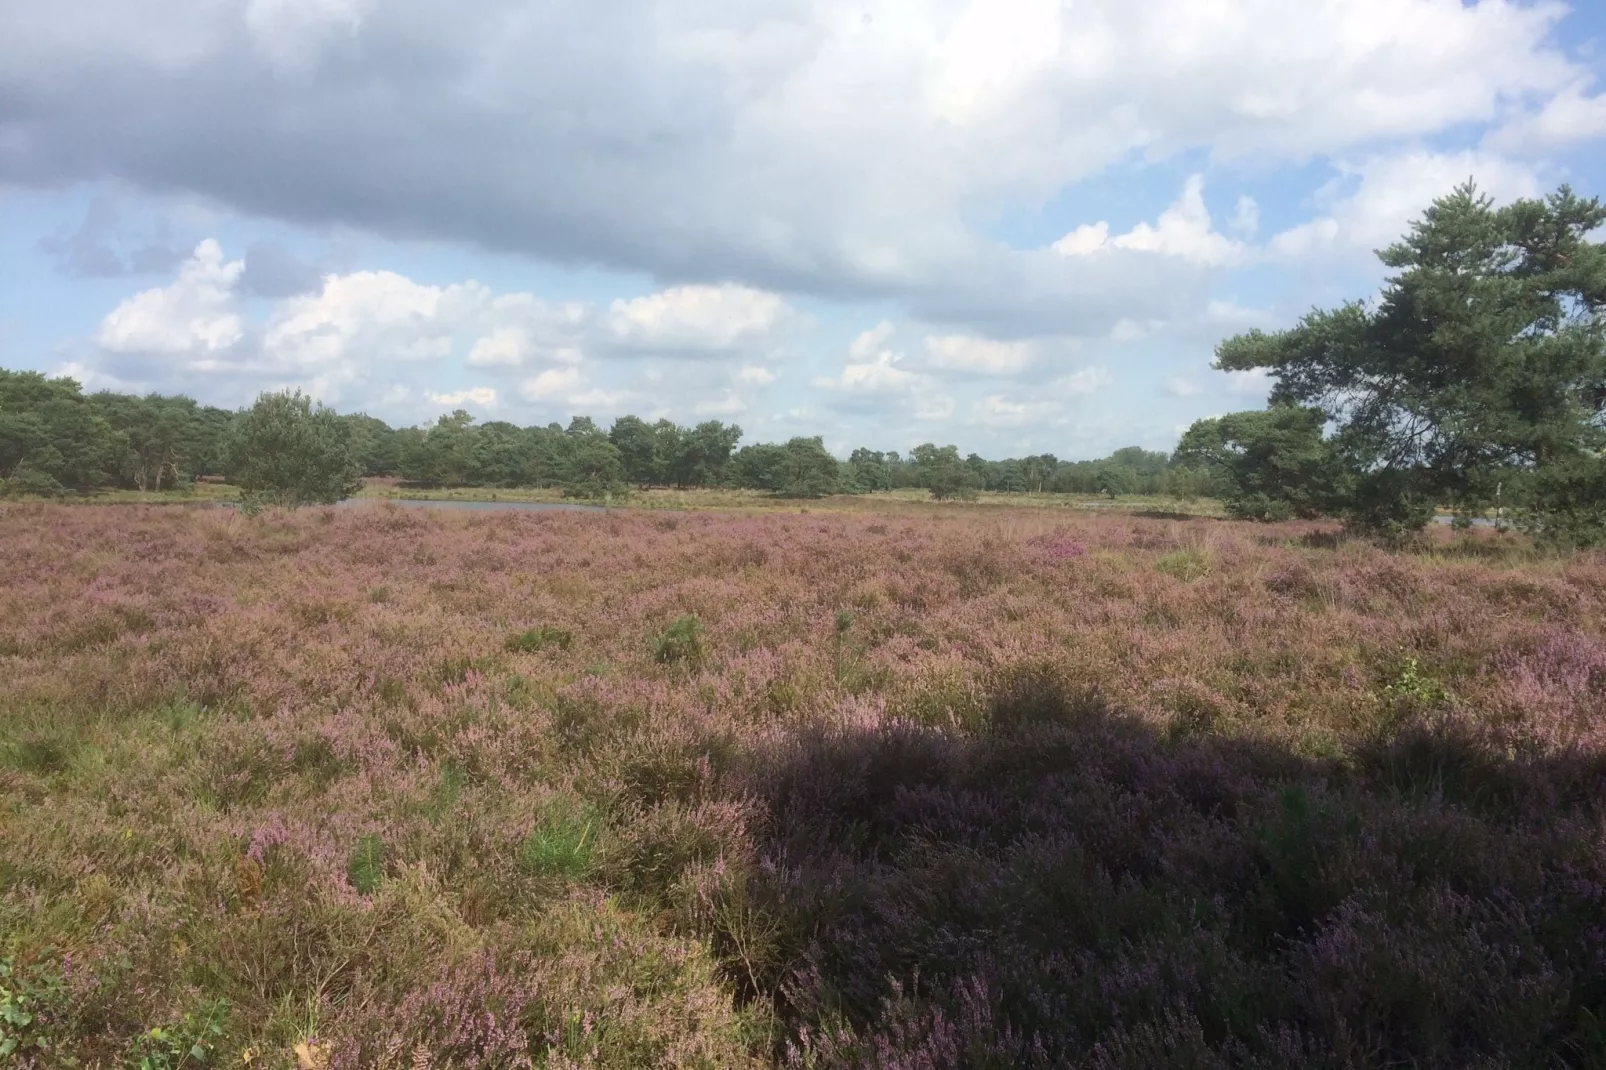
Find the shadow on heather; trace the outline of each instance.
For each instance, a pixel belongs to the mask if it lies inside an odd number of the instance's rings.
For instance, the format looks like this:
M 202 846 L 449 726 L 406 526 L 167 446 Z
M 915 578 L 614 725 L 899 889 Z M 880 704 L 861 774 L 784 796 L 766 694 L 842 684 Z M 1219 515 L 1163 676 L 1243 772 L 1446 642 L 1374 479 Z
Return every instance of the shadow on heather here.
M 770 814 L 766 863 L 749 894 L 778 925 L 766 942 L 727 933 L 726 955 L 740 954 L 752 990 L 778 992 L 786 1059 L 798 1066 L 939 1067 L 1542 1067 L 1606 1065 L 1606 866 L 1599 833 L 1606 764 L 1597 755 L 1516 758 L 1457 728 L 1415 723 L 1338 761 L 1310 761 L 1278 745 L 1151 726 L 1108 709 L 1096 691 L 1042 669 L 1013 673 L 997 687 L 985 729 L 963 735 L 913 725 L 812 737 L 771 760 L 753 781 Z

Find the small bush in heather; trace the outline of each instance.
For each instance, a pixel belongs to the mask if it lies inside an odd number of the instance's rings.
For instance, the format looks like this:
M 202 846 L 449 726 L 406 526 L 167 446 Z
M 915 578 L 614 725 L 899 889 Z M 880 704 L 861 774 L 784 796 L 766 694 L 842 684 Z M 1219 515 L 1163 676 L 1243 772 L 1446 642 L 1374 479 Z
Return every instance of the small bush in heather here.
M 549 648 L 563 650 L 568 650 L 572 642 L 572 632 L 547 625 L 542 625 L 509 636 L 505 643 L 505 649 L 510 652 L 521 653 L 532 653 L 541 651 Z
M 368 895 L 378 890 L 383 880 L 386 848 L 383 838 L 376 834 L 367 834 L 359 838 L 347 860 L 347 878 L 352 887 L 361 894 Z
M 518 861 L 520 869 L 531 876 L 581 880 L 594 869 L 600 819 L 593 808 L 586 804 L 559 803 L 548 807 L 540 822 L 527 836 L 520 847 Z
M 672 622 L 654 641 L 654 654 L 657 661 L 664 664 L 679 664 L 691 668 L 699 668 L 706 659 L 705 631 L 697 615 L 683 615 Z
M 1211 562 L 1208 554 L 1203 551 L 1195 549 L 1184 549 L 1161 557 L 1156 563 L 1156 569 L 1185 583 L 1191 583 L 1209 574 L 1211 570 Z
M 1442 682 L 1422 672 L 1417 657 L 1406 658 L 1396 680 L 1385 687 L 1385 694 L 1395 704 L 1416 707 L 1430 707 L 1448 704 L 1453 697 Z

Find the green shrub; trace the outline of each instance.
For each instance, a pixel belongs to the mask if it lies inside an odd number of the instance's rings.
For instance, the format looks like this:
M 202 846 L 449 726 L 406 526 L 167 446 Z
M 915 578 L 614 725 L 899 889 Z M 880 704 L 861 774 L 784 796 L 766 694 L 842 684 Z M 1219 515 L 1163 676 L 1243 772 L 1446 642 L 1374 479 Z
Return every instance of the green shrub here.
M 1443 683 L 1434 677 L 1423 673 L 1415 657 L 1405 659 L 1395 679 L 1383 688 L 1383 729 L 1387 732 L 1401 728 L 1418 716 L 1446 708 L 1454 702 L 1453 696 Z
M 681 664 L 691 668 L 701 667 L 706 657 L 706 646 L 702 624 L 696 615 L 684 615 L 672 622 L 654 641 L 654 654 L 657 661 L 664 664 Z
M 16 770 L 41 776 L 47 776 L 66 771 L 78 747 L 78 741 L 62 731 L 34 731 L 26 731 L 21 738 L 0 747 L 0 761 Z
M 1450 702 L 1451 695 L 1441 682 L 1430 676 L 1422 675 L 1417 658 L 1412 657 L 1406 659 L 1395 681 L 1385 688 L 1386 694 L 1409 702 L 1432 705 Z
M 572 635 L 570 631 L 546 625 L 542 625 L 508 636 L 504 645 L 507 651 L 517 653 L 533 653 L 549 648 L 568 650 L 572 642 Z
M 23 467 L 13 473 L 11 477 L 0 481 L 0 497 L 31 497 L 56 498 L 64 495 L 66 491 L 62 484 L 49 474 L 31 468 Z

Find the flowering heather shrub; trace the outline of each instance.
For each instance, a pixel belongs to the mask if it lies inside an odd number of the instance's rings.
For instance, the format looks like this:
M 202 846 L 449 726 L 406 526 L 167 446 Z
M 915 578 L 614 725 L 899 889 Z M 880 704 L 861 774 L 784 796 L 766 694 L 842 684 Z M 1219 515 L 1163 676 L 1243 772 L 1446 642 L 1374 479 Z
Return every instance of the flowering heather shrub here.
M 247 518 L 219 510 L 0 505 L 0 957 L 40 1003 L 55 1061 L 118 1067 L 151 1035 L 225 1005 L 207 1065 L 296 1066 L 295 1046 L 332 1066 L 1310 1067 L 1606 1065 L 1606 888 L 1600 803 L 1606 789 L 1606 558 L 1544 558 L 1508 538 L 1435 532 L 1427 549 L 1395 556 L 1303 523 L 1275 526 L 944 506 L 867 515 L 431 514 L 381 507 Z
M 1027 540 L 1027 544 L 1052 561 L 1063 561 L 1074 560 L 1086 555 L 1087 549 L 1085 544 L 1062 531 L 1055 531 L 1044 535 L 1036 536 Z

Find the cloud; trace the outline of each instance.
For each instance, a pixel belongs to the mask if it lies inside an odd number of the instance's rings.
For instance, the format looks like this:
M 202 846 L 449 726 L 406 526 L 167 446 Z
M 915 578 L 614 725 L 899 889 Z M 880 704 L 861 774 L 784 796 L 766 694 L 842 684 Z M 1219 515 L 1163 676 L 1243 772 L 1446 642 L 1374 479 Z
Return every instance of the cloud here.
M 498 293 L 477 281 L 431 286 L 386 269 L 325 274 L 315 290 L 281 298 L 252 316 L 245 286 L 257 248 L 243 260 L 228 260 L 216 240 L 202 241 L 170 285 L 135 294 L 106 315 L 82 364 L 106 376 L 156 389 L 242 398 L 256 391 L 298 385 L 340 406 L 402 404 L 403 398 L 440 404 L 495 405 L 505 389 L 522 400 L 554 405 L 611 404 L 632 396 L 592 377 L 627 358 L 636 371 L 659 377 L 665 361 L 679 370 L 657 386 L 655 404 L 712 405 L 729 412 L 736 403 L 706 375 L 689 373 L 683 365 L 706 366 L 717 380 L 763 385 L 777 376 L 759 363 L 797 318 L 779 296 L 738 287 L 674 288 L 604 303 L 548 301 L 528 292 Z M 463 368 L 504 378 L 504 388 L 481 383 L 455 384 Z M 212 376 L 211 387 L 196 374 Z
M 981 423 L 1001 427 L 1019 427 L 1031 423 L 1040 423 L 1052 421 L 1060 415 L 1062 407 L 1059 403 L 1050 401 L 1014 401 L 1003 395 L 984 396 L 975 407 L 975 417 Z
M 62 227 L 38 242 L 39 249 L 51 258 L 59 272 L 73 278 L 103 278 L 168 272 L 189 257 L 189 253 L 172 242 L 165 222 L 159 220 L 148 234 L 133 235 L 124 224 L 117 202 L 109 195 L 98 195 L 91 199 L 81 222 L 75 228 Z
M 620 391 L 601 388 L 593 388 L 571 395 L 567 400 L 569 405 L 576 409 L 615 411 L 628 402 L 636 395 L 629 391 Z
M 927 365 L 933 369 L 991 375 L 1012 374 L 1025 370 L 1032 361 L 1032 346 L 1025 342 L 1002 342 L 969 336 L 926 336 Z
M 859 334 L 849 346 L 849 357 L 860 362 L 871 359 L 884 350 L 885 345 L 895 331 L 895 326 L 889 321 L 883 320 L 874 327 Z
M 835 384 L 844 390 L 862 392 L 882 392 L 907 390 L 919 384 L 921 377 L 898 366 L 904 356 L 884 350 L 868 361 L 846 364 Z
M 1551 41 L 1565 8 L 1555 2 L 1350 0 L 1301 5 L 1281 0 L 958 0 L 938 5 L 878 5 L 871 20 L 859 0 L 785 0 L 759 8 L 729 0 L 527 5 L 516 0 L 252 0 L 243 6 L 204 0 L 82 0 L 74 4 L 11 4 L 0 30 L 0 182 L 57 189 L 104 178 L 160 194 L 193 194 L 239 215 L 455 243 L 637 273 L 675 283 L 906 301 L 913 316 L 1002 337 L 999 323 L 1046 324 L 1096 337 L 1118 318 L 1147 319 L 1172 281 L 1113 266 L 1096 273 L 994 242 L 978 222 L 1001 204 L 1038 203 L 1117 165 L 1206 154 L 1213 160 L 1275 163 L 1362 152 L 1500 120 L 1516 101 L 1532 101 L 1541 131 L 1593 130 L 1593 100 L 1576 89 L 1586 74 Z M 1131 247 L 1206 267 L 1233 260 L 1232 241 L 1201 226 L 1200 204 L 1187 196 L 1157 222 L 1124 235 Z M 622 337 L 673 346 L 681 299 L 622 309 Z
M 281 364 L 322 374 L 350 375 L 355 364 L 375 359 L 404 362 L 435 362 L 453 352 L 452 327 L 465 310 L 484 301 L 488 294 L 475 283 L 445 288 L 420 284 L 391 271 L 362 271 L 325 277 L 320 292 L 293 297 L 281 303 L 262 337 L 263 350 Z
M 737 372 L 737 377 L 740 382 L 756 385 L 767 385 L 776 381 L 778 374 L 767 368 L 750 364 L 743 364 Z
M 1161 214 L 1155 224 L 1140 222 L 1129 232 L 1110 238 L 1107 222 L 1080 226 L 1053 244 L 1052 249 L 1064 256 L 1085 257 L 1118 249 L 1176 257 L 1202 265 L 1217 267 L 1241 263 L 1249 254 L 1243 244 L 1215 231 L 1203 198 L 1203 175 L 1195 174 L 1188 179 L 1181 197 Z M 1243 222 L 1246 207 L 1241 199 L 1236 222 Z M 1248 201 L 1252 211 L 1254 202 Z
M 1066 256 L 1086 256 L 1106 250 L 1111 246 L 1109 239 L 1109 223 L 1101 221 L 1095 224 L 1082 224 L 1054 243 L 1051 247 L 1054 251 Z
M 692 409 L 697 415 L 710 416 L 731 416 L 739 414 L 747 410 L 747 404 L 730 390 L 725 390 L 716 396 L 696 403 Z
M 1535 166 L 1476 150 L 1443 153 L 1412 151 L 1370 157 L 1360 163 L 1341 166 L 1343 177 L 1326 187 L 1317 198 L 1326 205 L 1326 213 L 1275 235 L 1268 243 L 1267 254 L 1275 259 L 1291 260 L 1334 253 L 1369 255 L 1372 250 L 1395 241 L 1432 201 L 1449 193 L 1458 185 L 1474 177 L 1482 190 L 1501 200 L 1537 196 L 1543 187 Z
M 848 393 L 873 394 L 900 393 L 912 390 L 925 382 L 924 376 L 903 367 L 907 356 L 886 346 L 895 329 L 890 322 L 882 321 L 877 326 L 858 335 L 849 347 L 848 359 L 837 378 L 825 377 L 815 379 L 813 385 L 826 389 L 838 389 Z
M 1231 395 L 1243 397 L 1252 397 L 1264 400 L 1270 393 L 1275 378 L 1270 370 L 1262 368 L 1243 371 L 1231 371 L 1224 373 L 1227 381 L 1226 392 Z
M 678 286 L 637 298 L 615 300 L 610 307 L 607 324 L 614 337 L 626 346 L 663 350 L 718 350 L 732 348 L 745 338 L 771 333 L 790 313 L 789 305 L 779 295 L 742 286 L 724 285 L 720 286 Z
M 321 284 L 324 271 L 317 263 L 306 260 L 280 245 L 272 242 L 256 242 L 247 247 L 244 257 L 246 268 L 240 281 L 240 288 L 243 293 L 264 298 L 279 298 L 315 291 Z
M 1166 377 L 1162 385 L 1165 393 L 1172 397 L 1183 398 L 1196 396 L 1202 393 L 1202 388 L 1193 381 L 1181 376 Z
M 1092 394 L 1112 384 L 1114 380 L 1106 368 L 1092 366 L 1055 380 L 1049 384 L 1049 388 L 1070 396 L 1084 396 Z
M 1248 238 L 1254 237 L 1259 227 L 1260 216 L 1258 202 L 1252 197 L 1245 195 L 1238 199 L 1230 226 L 1236 232 Z
M 502 328 L 476 340 L 469 352 L 467 359 L 471 366 L 494 366 L 498 365 L 517 366 L 524 363 L 529 347 L 529 340 L 523 329 L 511 328 Z
M 1111 328 L 1108 337 L 1113 341 L 1119 343 L 1125 343 L 1139 340 L 1147 336 L 1153 328 L 1160 325 L 1160 321 L 1152 321 L 1146 324 L 1123 318 L 1115 323 Z
M 1510 153 L 1539 153 L 1567 147 L 1578 143 L 1606 138 L 1606 94 L 1588 95 L 1588 84 L 1580 81 L 1548 100 L 1536 111 L 1527 112 L 1493 132 L 1485 141 L 1485 148 L 1492 151 Z
M 953 416 L 956 408 L 954 400 L 950 395 L 934 394 L 917 399 L 912 412 L 914 420 L 926 423 L 949 421 Z
M 245 329 L 233 291 L 244 269 L 244 261 L 225 262 L 219 243 L 208 238 L 196 247 L 191 258 L 182 264 L 178 279 L 168 286 L 146 290 L 121 303 L 105 317 L 96 336 L 97 344 L 114 353 L 148 353 L 177 356 L 226 350 L 242 339 Z
M 1237 327 L 1268 324 L 1274 317 L 1266 310 L 1242 306 L 1231 300 L 1212 299 L 1207 304 L 1205 310 L 1205 319 L 1211 323 Z
M 528 400 L 546 400 L 560 397 L 578 387 L 582 380 L 579 370 L 574 367 L 548 369 L 525 381 L 520 388 L 520 393 Z
M 343 35 L 349 38 L 360 28 L 364 16 L 373 5 L 370 0 L 248 0 L 245 6 L 244 19 L 256 50 L 272 64 L 282 69 L 303 71 L 314 64 L 325 46 Z
M 431 401 L 439 405 L 455 407 L 468 403 L 484 407 L 493 407 L 497 404 L 498 393 L 494 388 L 484 387 L 475 387 L 448 393 L 427 392 L 425 396 Z

